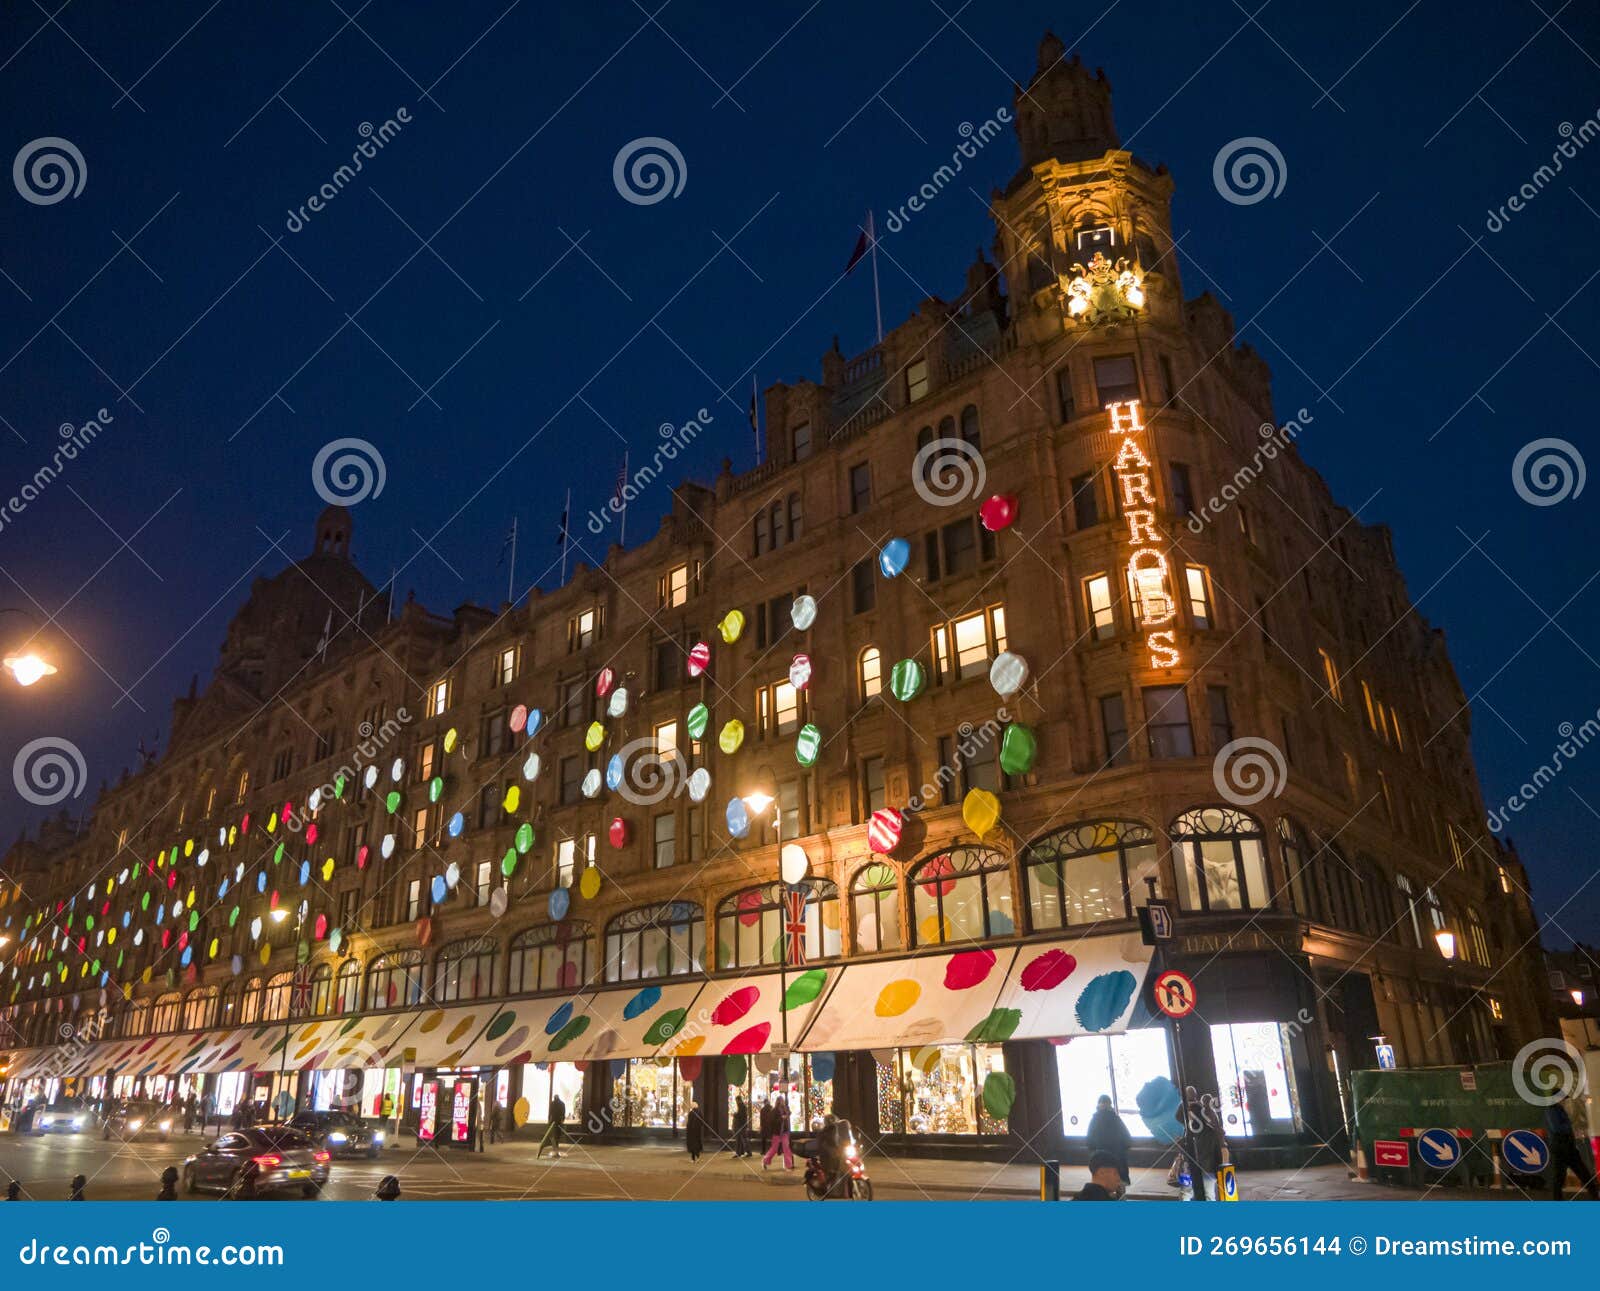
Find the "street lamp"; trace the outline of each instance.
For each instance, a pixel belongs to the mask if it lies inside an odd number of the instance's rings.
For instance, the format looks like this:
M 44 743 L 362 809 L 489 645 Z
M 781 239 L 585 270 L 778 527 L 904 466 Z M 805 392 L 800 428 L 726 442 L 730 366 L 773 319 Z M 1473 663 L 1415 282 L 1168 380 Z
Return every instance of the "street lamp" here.
M 1440 929 L 1435 934 L 1435 939 L 1442 957 L 1447 961 L 1454 960 L 1456 956 L 1456 941 L 1455 934 L 1447 929 Z
M 300 938 L 306 912 L 306 904 L 303 900 L 296 906 L 295 921 L 296 964 L 294 977 L 291 981 L 289 996 L 285 1002 L 285 1032 L 280 1056 L 279 1085 L 278 1095 L 273 1098 L 273 1111 L 278 1120 L 288 1119 L 279 1113 L 279 1100 L 286 1084 L 286 1058 L 291 1039 L 295 990 L 301 985 L 300 978 L 303 968 L 299 961 Z M 279 926 L 287 920 L 289 911 L 281 905 L 269 910 L 269 917 Z
M 33 685 L 42 678 L 57 673 L 58 669 L 35 651 L 25 648 L 15 655 L 7 655 L 0 661 L 19 686 L 26 687 Z M 2 607 L 0 614 L 17 614 L 29 619 L 33 617 L 28 612 L 16 607 Z
M 1585 998 L 1584 992 L 1580 989 L 1572 989 L 1569 993 L 1575 1006 L 1579 1008 L 1583 1006 Z M 3 938 L 0 938 L 0 944 L 3 944 Z
M 791 934 L 786 930 L 782 940 L 783 950 L 780 960 L 780 987 L 779 1004 L 781 1043 L 784 1049 L 781 1080 L 785 1098 L 787 1098 L 789 1081 L 789 1064 L 786 999 L 787 991 L 787 969 L 790 957 L 788 938 Z M 757 790 L 743 796 L 742 800 L 753 815 L 759 819 L 774 804 L 774 796 Z M 774 812 L 775 839 L 779 848 L 781 869 L 782 845 L 781 833 L 782 821 L 782 811 L 781 806 Z M 787 913 L 785 908 L 780 908 L 780 918 L 786 922 Z

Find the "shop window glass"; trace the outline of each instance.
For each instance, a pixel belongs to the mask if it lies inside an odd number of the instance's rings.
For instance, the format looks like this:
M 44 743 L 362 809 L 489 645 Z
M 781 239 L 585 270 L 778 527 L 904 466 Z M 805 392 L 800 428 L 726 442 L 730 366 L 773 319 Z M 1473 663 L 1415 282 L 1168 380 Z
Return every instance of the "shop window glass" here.
M 1003 854 L 986 848 L 958 847 L 919 863 L 911 872 L 913 937 L 915 944 L 926 945 L 968 941 L 1012 935 L 1016 930 L 1012 906 L 1009 866 Z
M 1269 905 L 1263 833 L 1260 824 L 1250 815 L 1228 808 L 1206 808 L 1189 811 L 1177 819 L 1171 828 L 1181 904 L 1185 910 L 1201 911 L 1259 909 Z
M 1210 1028 L 1224 1135 L 1231 1137 L 1252 1137 L 1263 1134 L 1288 1135 L 1300 1131 L 1299 1100 L 1290 1052 L 1290 1025 L 1273 1022 L 1213 1024 Z
M 1081 1036 L 1054 1047 L 1062 1111 L 1061 1127 L 1067 1137 L 1085 1137 L 1099 1097 L 1107 1095 L 1133 1138 L 1149 1140 L 1152 1136 L 1138 1110 L 1137 1094 L 1150 1080 L 1162 1077 L 1173 1080 L 1165 1028 L 1148 1027 L 1113 1036 Z
M 878 1057 L 878 1087 L 880 1128 L 886 1133 L 921 1135 L 1004 1135 L 1008 1130 L 1007 1120 L 994 1116 L 983 1100 L 984 1083 L 991 1075 L 1005 1072 L 1002 1046 L 960 1044 L 894 1050 L 890 1062 Z
M 781 883 L 746 889 L 725 899 L 718 905 L 716 965 L 717 969 L 785 963 L 786 918 L 782 900 L 784 889 Z M 842 952 L 838 890 L 830 880 L 812 880 L 804 912 L 805 931 L 804 942 L 807 961 L 839 957 Z
M 1149 886 L 1143 880 L 1157 871 L 1155 835 L 1149 827 L 1134 822 L 1103 821 L 1086 823 L 1059 830 L 1029 844 L 1022 855 L 1029 905 L 1030 926 L 1035 931 L 1132 917 L 1134 907 L 1147 903 Z
M 670 902 L 626 911 L 609 922 L 606 932 L 605 980 L 625 981 L 678 975 L 703 971 L 705 930 L 704 917 L 699 905 L 691 902 Z
M 877 862 L 858 871 L 850 888 L 856 950 L 861 954 L 900 949 L 901 940 L 899 916 L 900 900 L 898 878 L 892 866 Z
M 569 920 L 557 925 L 543 925 L 520 932 L 510 941 L 507 992 L 514 995 L 578 988 L 589 980 L 588 949 L 589 926 L 585 923 Z M 532 1106 L 537 1114 L 545 1105 L 536 1101 Z

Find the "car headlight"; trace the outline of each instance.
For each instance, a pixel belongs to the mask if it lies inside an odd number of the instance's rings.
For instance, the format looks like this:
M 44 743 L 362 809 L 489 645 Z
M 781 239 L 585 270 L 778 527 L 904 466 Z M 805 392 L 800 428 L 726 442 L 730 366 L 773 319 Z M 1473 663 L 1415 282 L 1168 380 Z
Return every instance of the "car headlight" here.
M 73 1118 L 72 1125 L 74 1128 L 81 1129 L 85 1124 L 85 1117 L 80 1116 Z
M 159 1122 L 159 1129 L 164 1132 L 170 1130 L 171 1126 L 171 1120 Z
M 128 1129 L 136 1131 L 141 1128 L 143 1123 L 142 1120 L 134 1120 L 128 1123 Z
M 382 1144 L 385 1140 L 385 1134 L 381 1131 L 375 1131 L 372 1136 L 372 1141 L 376 1144 Z
M 348 1136 L 345 1132 L 339 1131 L 333 1131 L 328 1134 L 327 1138 L 330 1143 L 344 1143 L 348 1141 Z

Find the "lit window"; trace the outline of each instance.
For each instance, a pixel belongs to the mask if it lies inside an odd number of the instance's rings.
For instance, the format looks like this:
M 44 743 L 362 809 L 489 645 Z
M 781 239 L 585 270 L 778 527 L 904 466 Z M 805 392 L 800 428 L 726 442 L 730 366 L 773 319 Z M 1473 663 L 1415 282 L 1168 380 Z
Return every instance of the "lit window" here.
M 907 401 L 913 403 L 928 395 L 929 387 L 928 362 L 925 358 L 915 360 L 909 364 L 906 370 Z
M 662 583 L 661 604 L 666 608 L 674 608 L 686 604 L 689 595 L 690 573 L 688 563 L 672 568 L 665 576 Z
M 1342 685 L 1337 667 L 1327 651 L 1319 648 L 1318 652 L 1322 663 L 1326 694 L 1341 706 L 1343 702 Z
M 1210 602 L 1206 572 L 1202 567 L 1190 565 L 1185 568 L 1186 585 L 1192 621 L 1195 628 L 1201 630 L 1210 628 L 1212 624 Z
M 574 616 L 569 622 L 569 651 L 581 650 L 592 645 L 597 638 L 599 613 L 597 609 L 591 607 Z
M 1085 593 L 1092 633 L 1095 639 L 1102 640 L 1112 637 L 1115 631 L 1114 612 L 1111 597 L 1109 576 L 1100 574 L 1085 580 Z
M 1004 611 L 1002 605 L 993 607 L 935 627 L 932 634 L 933 656 L 938 680 L 962 679 L 987 672 L 990 661 L 1007 647 Z
M 515 678 L 518 652 L 515 646 L 500 650 L 496 668 L 495 684 L 501 686 L 507 685 Z
M 875 646 L 868 646 L 861 652 L 859 662 L 859 681 L 861 700 L 865 702 L 881 694 L 881 653 Z
M 434 683 L 430 690 L 428 712 L 428 716 L 438 716 L 443 714 L 448 707 L 449 695 L 449 683 L 447 678 Z
M 556 884 L 562 887 L 570 887 L 573 882 L 577 865 L 580 860 L 592 864 L 595 858 L 596 838 L 592 833 L 578 838 L 562 838 L 558 840 L 556 850 Z
M 675 815 L 671 812 L 654 817 L 653 830 L 654 864 L 655 868 L 670 868 L 675 862 Z
M 434 774 L 436 751 L 436 745 L 432 740 L 421 747 L 418 758 L 418 778 L 424 781 L 431 780 Z
M 249 772 L 246 770 L 241 772 L 238 782 L 236 798 L 236 804 L 242 804 L 247 796 L 249 789 Z
M 676 720 L 657 725 L 654 729 L 654 744 L 656 755 L 661 758 L 670 758 L 676 753 L 678 745 L 677 740 L 677 722 Z
M 1363 681 L 1361 685 L 1363 700 L 1370 729 L 1377 733 L 1380 729 L 1379 721 L 1374 706 L 1374 702 L 1368 685 Z
M 1394 742 L 1396 748 L 1403 752 L 1405 748 L 1405 743 L 1397 713 L 1390 709 L 1388 715 Z
M 791 682 L 784 680 L 762 688 L 758 693 L 758 723 L 763 734 L 775 733 L 781 736 L 794 733 L 799 727 L 799 693 Z

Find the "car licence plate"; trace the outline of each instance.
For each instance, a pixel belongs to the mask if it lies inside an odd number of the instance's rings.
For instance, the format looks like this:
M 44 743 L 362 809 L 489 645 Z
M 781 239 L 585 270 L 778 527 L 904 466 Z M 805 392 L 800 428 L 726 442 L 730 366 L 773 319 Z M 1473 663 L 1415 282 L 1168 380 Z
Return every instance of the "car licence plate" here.
M 287 1177 L 291 1179 L 298 1179 L 309 1178 L 310 1174 L 309 1169 L 293 1169 L 287 1172 Z

